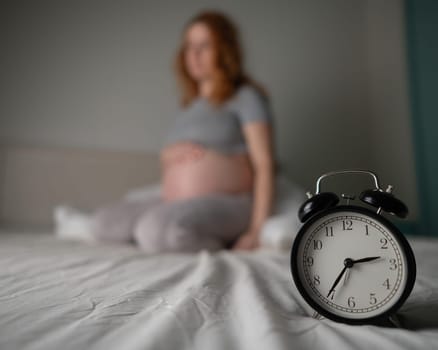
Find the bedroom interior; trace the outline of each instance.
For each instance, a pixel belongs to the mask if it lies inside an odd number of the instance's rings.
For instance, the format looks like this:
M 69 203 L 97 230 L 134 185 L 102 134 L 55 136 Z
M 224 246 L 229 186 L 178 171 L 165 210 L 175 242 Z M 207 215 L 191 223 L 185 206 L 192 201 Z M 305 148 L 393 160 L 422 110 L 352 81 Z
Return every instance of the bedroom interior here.
M 438 190 L 436 150 L 438 71 L 434 68 L 438 58 L 438 3 L 432 0 L 335 0 L 251 1 L 159 1 L 74 1 L 63 3 L 52 0 L 18 2 L 6 0 L 0 4 L 0 100 L 0 324 L 0 349 L 198 349 L 332 349 L 368 349 L 372 347 L 394 349 L 438 349 L 438 225 L 436 221 Z M 240 23 L 248 66 L 266 86 L 272 98 L 275 120 L 276 150 L 282 169 L 277 185 L 283 193 L 275 214 L 264 227 L 262 249 L 254 252 L 209 252 L 147 255 L 132 246 L 104 244 L 100 245 L 58 240 L 54 233 L 54 208 L 66 204 L 88 211 L 119 198 L 141 196 L 157 186 L 160 174 L 159 151 L 163 134 L 178 106 L 171 62 L 184 21 L 203 7 L 224 10 Z M 402 326 L 394 328 L 366 325 L 355 326 L 312 317 L 313 311 L 296 289 L 290 272 L 290 247 L 299 228 L 297 212 L 306 191 L 314 191 L 316 178 L 325 172 L 343 169 L 368 169 L 376 172 L 384 184 L 394 185 L 394 193 L 410 208 L 407 220 L 384 215 L 395 223 L 411 244 L 418 266 L 414 289 L 398 313 Z M 370 185 L 369 178 L 330 179 L 333 192 L 358 194 Z

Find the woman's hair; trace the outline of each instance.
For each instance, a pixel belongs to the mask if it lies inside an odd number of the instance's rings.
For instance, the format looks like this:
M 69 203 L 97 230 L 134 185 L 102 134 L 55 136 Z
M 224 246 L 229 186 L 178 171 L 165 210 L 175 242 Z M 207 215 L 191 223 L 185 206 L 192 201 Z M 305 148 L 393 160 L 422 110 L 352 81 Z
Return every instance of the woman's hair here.
M 263 87 L 246 74 L 243 65 L 243 54 L 238 29 L 231 19 L 226 15 L 220 12 L 214 11 L 204 11 L 193 17 L 187 24 L 184 31 L 184 34 L 190 26 L 196 23 L 202 23 L 206 25 L 210 31 L 213 39 L 213 45 L 215 53 L 215 62 L 216 70 L 214 74 L 214 87 L 210 99 L 213 104 L 218 105 L 222 103 L 231 97 L 242 84 L 249 84 L 256 88 L 261 94 L 267 97 L 267 93 Z M 199 95 L 198 83 L 192 78 L 187 70 L 185 62 L 185 44 L 183 39 L 182 44 L 177 53 L 176 57 L 175 66 L 182 93 L 181 100 L 182 105 L 186 106 Z

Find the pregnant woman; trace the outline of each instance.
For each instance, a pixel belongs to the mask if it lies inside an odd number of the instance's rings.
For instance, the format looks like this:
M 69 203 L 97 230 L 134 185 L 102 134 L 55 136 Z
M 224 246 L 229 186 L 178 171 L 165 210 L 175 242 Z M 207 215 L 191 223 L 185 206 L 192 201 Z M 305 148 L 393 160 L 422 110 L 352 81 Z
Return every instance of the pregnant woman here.
M 173 126 L 168 132 L 160 156 L 162 171 L 161 190 L 159 195 L 143 200 L 117 202 L 98 209 L 92 216 L 92 235 L 95 240 L 122 242 L 134 241 L 145 251 L 154 253 L 176 251 L 194 252 L 204 248 L 211 251 L 229 248 L 236 249 L 254 249 L 258 247 L 261 226 L 270 214 L 274 193 L 273 122 L 265 92 L 244 72 L 240 45 L 236 28 L 229 18 L 219 12 L 203 12 L 192 19 L 185 28 L 182 43 L 176 59 L 176 69 L 182 92 L 181 107 Z

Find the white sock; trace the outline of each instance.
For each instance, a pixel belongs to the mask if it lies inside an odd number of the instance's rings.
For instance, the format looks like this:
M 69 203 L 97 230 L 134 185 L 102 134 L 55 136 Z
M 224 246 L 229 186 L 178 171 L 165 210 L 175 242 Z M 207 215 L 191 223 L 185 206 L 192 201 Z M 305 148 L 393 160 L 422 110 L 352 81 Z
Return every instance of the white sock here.
M 92 221 L 91 216 L 76 209 L 65 205 L 55 207 L 54 211 L 55 233 L 56 236 L 61 239 L 82 241 L 89 242 L 94 242 L 95 240 L 92 234 Z

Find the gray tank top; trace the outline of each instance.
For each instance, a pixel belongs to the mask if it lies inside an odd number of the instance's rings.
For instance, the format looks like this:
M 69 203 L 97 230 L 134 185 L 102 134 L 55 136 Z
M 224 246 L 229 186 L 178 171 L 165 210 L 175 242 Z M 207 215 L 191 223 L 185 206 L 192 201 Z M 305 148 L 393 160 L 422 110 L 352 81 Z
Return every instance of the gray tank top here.
M 213 106 L 206 98 L 202 97 L 197 98 L 187 107 L 180 110 L 175 119 L 174 123 L 168 132 L 164 140 L 164 146 L 181 141 L 191 141 L 216 150 L 223 153 L 238 153 L 247 152 L 247 147 L 243 133 L 242 127 L 244 123 L 255 121 L 261 121 L 273 123 L 273 119 L 268 102 L 254 87 L 247 85 L 242 85 L 230 99 L 218 107 Z

